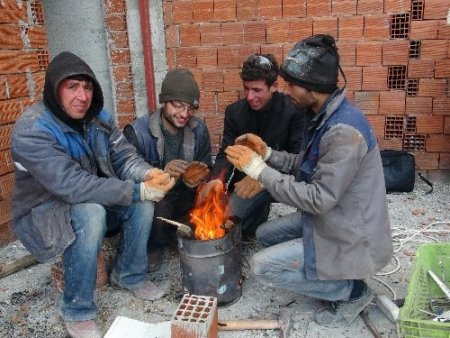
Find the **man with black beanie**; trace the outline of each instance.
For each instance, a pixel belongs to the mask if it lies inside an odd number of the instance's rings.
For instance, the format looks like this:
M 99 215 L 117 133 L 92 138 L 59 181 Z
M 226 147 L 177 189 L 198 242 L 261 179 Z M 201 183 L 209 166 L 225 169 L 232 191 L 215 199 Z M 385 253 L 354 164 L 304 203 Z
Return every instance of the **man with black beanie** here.
M 287 83 L 286 93 L 297 107 L 314 112 L 314 118 L 310 126 L 306 151 L 298 155 L 284 153 L 271 149 L 263 140 L 252 134 L 243 135 L 237 142 L 247 144 L 230 146 L 225 150 L 228 160 L 237 168 L 262 183 L 276 200 L 298 208 L 297 212 L 263 224 L 257 230 L 257 238 L 267 248 L 254 255 L 252 261 L 252 271 L 257 279 L 271 286 L 328 301 L 330 305 L 315 312 L 315 321 L 322 325 L 332 327 L 348 326 L 372 300 L 373 292 L 364 280 L 383 268 L 390 260 L 393 252 L 390 226 L 380 154 L 375 135 L 364 114 L 351 104 L 345 97 L 345 90 L 337 87 L 339 69 L 345 79 L 339 64 L 339 56 L 334 38 L 328 35 L 316 35 L 298 42 L 288 54 L 281 67 L 280 73 Z
M 211 164 L 211 148 L 209 132 L 203 120 L 194 115 L 199 107 L 200 91 L 193 75 L 189 70 L 180 68 L 169 71 L 163 80 L 159 97 L 161 108 L 157 111 L 146 114 L 124 128 L 124 134 L 149 164 L 162 169 L 177 181 L 175 187 L 160 201 L 156 203 L 152 230 L 148 245 L 148 265 L 149 271 L 157 271 L 161 265 L 163 257 L 162 252 L 164 246 L 175 242 L 175 228 L 164 223 L 155 217 L 161 217 L 186 222 L 188 214 L 194 205 L 195 200 L 196 188 L 209 173 L 209 168 Z

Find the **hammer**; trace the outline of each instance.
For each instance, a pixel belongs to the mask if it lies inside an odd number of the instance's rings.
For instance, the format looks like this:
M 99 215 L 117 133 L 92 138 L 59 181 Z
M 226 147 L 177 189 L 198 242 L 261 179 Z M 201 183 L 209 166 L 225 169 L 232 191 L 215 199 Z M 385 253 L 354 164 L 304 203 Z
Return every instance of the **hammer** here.
M 256 320 L 238 320 L 218 321 L 218 327 L 219 331 L 225 331 L 248 330 L 259 330 L 280 329 L 280 338 L 288 338 L 290 329 L 290 315 L 289 311 L 285 308 L 281 308 L 279 314 L 278 320 L 266 320 L 262 319 Z

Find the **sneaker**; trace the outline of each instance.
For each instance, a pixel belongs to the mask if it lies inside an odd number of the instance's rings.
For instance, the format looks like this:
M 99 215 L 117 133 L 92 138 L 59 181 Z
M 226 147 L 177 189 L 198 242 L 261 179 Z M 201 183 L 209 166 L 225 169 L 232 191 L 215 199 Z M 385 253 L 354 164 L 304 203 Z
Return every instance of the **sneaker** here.
M 373 298 L 373 290 L 366 285 L 365 284 L 365 289 L 360 297 L 356 299 L 347 301 L 341 301 L 331 302 L 328 307 L 320 309 L 315 313 L 315 321 L 319 324 L 328 327 L 336 328 L 350 325 L 363 309 L 369 305 Z
M 70 322 L 66 321 L 65 324 L 67 331 L 72 338 L 101 338 L 102 336 L 100 333 L 94 320 L 89 320 L 87 321 L 76 321 Z
M 159 249 L 153 250 L 155 251 L 148 252 L 147 257 L 148 255 L 148 272 L 155 272 L 159 270 L 162 264 L 163 259 L 162 250 L 162 249 L 157 248 Z
M 147 281 L 145 281 L 143 285 L 136 289 L 131 290 L 131 291 L 135 297 L 140 299 L 152 301 L 155 300 L 162 298 L 168 291 L 169 287 L 168 283 L 164 286 L 158 286 L 148 279 Z

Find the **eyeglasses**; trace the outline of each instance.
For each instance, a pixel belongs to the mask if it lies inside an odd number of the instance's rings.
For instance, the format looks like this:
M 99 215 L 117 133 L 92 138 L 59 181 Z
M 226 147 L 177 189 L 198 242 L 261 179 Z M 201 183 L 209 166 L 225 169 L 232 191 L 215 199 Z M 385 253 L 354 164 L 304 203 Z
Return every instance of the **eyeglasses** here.
M 272 67 L 272 62 L 266 57 L 262 55 L 257 55 L 255 54 L 248 57 L 247 62 L 252 63 L 264 69 L 270 70 Z
M 176 113 L 181 113 L 185 111 L 187 111 L 188 114 L 193 114 L 196 110 L 196 108 L 178 101 L 169 101 L 169 102 L 172 106 L 174 109 Z

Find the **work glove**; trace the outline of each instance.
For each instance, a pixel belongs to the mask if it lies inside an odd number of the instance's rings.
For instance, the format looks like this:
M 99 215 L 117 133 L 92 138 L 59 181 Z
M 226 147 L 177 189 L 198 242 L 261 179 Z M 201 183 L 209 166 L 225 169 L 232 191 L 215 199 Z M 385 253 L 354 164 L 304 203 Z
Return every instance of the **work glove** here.
M 162 173 L 164 172 L 161 169 L 157 168 L 154 167 L 146 171 L 144 175 L 144 181 L 146 181 L 150 179 L 155 175 Z
M 182 160 L 176 159 L 169 162 L 164 169 L 164 172 L 168 173 L 172 178 L 178 179 L 185 171 L 188 166 L 188 162 L 184 160 Z
M 188 166 L 185 171 L 182 175 L 184 184 L 190 188 L 194 188 L 198 186 L 202 180 L 206 179 L 205 178 L 209 173 L 209 169 L 207 165 L 205 163 L 197 161 L 192 161 Z
M 175 184 L 175 179 L 171 177 L 168 173 L 161 172 L 155 172 L 150 179 L 140 183 L 140 197 L 141 201 L 149 200 L 157 202 L 163 199 L 166 194 Z
M 201 189 L 198 194 L 197 200 L 196 204 L 198 205 L 202 204 L 208 195 L 213 191 L 219 192 L 224 190 L 224 186 L 223 182 L 219 179 L 214 179 L 205 184 Z
M 243 171 L 249 176 L 256 180 L 257 180 L 262 170 L 267 166 L 264 161 L 262 157 L 248 147 L 240 145 L 235 145 L 233 146 L 228 146 L 225 150 L 226 155 L 228 161 L 234 165 L 237 169 Z
M 257 194 L 264 189 L 262 183 L 246 175 L 243 179 L 235 183 L 234 188 L 234 192 L 241 198 L 245 199 L 254 197 Z
M 235 143 L 237 145 L 243 145 L 248 147 L 259 155 L 265 160 L 263 161 L 267 161 L 270 156 L 272 152 L 272 150 L 260 137 L 256 135 L 251 133 L 247 133 L 236 138 Z

